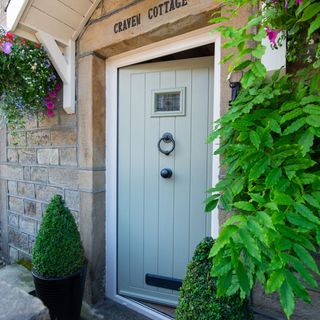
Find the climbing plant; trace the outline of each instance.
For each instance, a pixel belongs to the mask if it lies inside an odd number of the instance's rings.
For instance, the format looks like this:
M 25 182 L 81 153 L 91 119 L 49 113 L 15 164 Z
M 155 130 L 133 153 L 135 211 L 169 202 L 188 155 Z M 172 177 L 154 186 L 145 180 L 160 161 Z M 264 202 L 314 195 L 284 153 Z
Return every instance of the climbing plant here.
M 227 40 L 223 47 L 235 49 L 223 58 L 222 63 L 229 61 L 229 73 L 242 72 L 241 84 L 242 88 L 237 98 L 232 102 L 228 112 L 215 123 L 214 129 L 209 138 L 209 143 L 220 138 L 220 147 L 214 152 L 220 156 L 226 177 L 209 190 L 209 196 L 206 201 L 206 210 L 211 211 L 220 203 L 223 209 L 234 214 L 224 224 L 217 240 L 209 254 L 213 260 L 212 275 L 217 277 L 217 292 L 218 296 L 235 294 L 238 290 L 243 298 L 249 294 L 256 282 L 260 282 L 267 293 L 279 292 L 281 305 L 288 318 L 292 315 L 297 298 L 310 303 L 308 288 L 318 288 L 315 276 L 319 271 L 315 258 L 320 246 L 320 95 L 320 4 L 318 0 L 267 1 L 262 4 L 257 1 L 227 0 L 227 17 L 214 17 L 211 22 L 223 24 L 216 28 Z M 287 45 L 287 61 L 295 66 L 296 71 L 283 75 L 279 69 L 270 78 L 261 60 L 266 48 L 261 42 L 267 36 L 274 51 L 281 45 Z M 228 25 L 228 20 L 237 14 L 240 7 L 252 5 L 255 13 L 249 18 L 245 26 L 237 28 Z

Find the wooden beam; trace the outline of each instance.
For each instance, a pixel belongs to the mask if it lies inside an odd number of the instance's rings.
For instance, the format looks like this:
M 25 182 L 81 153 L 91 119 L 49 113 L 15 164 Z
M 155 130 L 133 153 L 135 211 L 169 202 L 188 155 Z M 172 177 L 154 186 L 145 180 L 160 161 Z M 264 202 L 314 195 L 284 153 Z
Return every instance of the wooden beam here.
M 72 40 L 70 40 L 63 53 L 59 47 L 55 39 L 50 35 L 42 31 L 37 31 L 36 36 L 41 43 L 46 49 L 48 53 L 50 59 L 55 68 L 63 82 L 63 107 L 65 111 L 69 114 L 75 113 L 75 42 Z

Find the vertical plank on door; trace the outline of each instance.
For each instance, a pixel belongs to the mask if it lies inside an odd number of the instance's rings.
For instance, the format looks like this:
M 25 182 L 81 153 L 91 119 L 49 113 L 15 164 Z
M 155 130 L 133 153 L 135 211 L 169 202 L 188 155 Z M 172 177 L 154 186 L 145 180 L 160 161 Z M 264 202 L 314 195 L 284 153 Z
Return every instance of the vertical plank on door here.
M 188 262 L 189 244 L 189 225 L 190 205 L 189 201 L 190 193 L 190 165 L 191 157 L 190 152 L 191 147 L 190 143 L 191 139 L 191 100 L 192 96 L 191 87 L 192 82 L 191 75 L 191 71 L 189 68 L 186 70 L 180 70 L 176 71 L 176 87 L 186 87 L 185 108 L 186 112 L 185 116 L 179 117 L 176 118 L 176 133 L 177 141 L 175 159 L 175 187 L 174 216 L 174 259 L 173 276 L 180 279 L 184 278 L 186 267 Z
M 131 167 L 130 184 L 131 188 L 130 209 L 130 277 L 130 285 L 139 288 L 143 287 L 144 282 L 143 269 L 143 240 L 144 198 L 144 194 L 145 166 L 144 162 L 145 130 L 144 122 L 145 114 L 145 97 L 144 93 L 145 89 L 145 73 L 139 74 L 131 74 L 131 136 L 128 142 L 130 144 L 131 152 Z
M 147 152 L 145 154 L 145 201 L 144 230 L 144 274 L 148 273 L 153 274 L 158 274 L 158 236 L 159 202 L 159 152 L 157 146 L 159 135 L 159 117 L 151 118 L 152 98 L 152 90 L 159 89 L 160 83 L 160 72 L 153 72 L 151 73 L 146 73 L 146 99 L 145 144 Z M 152 287 L 145 284 L 145 287 L 151 290 L 158 291 L 157 287 Z
M 159 152 L 160 162 L 160 170 L 164 168 L 170 168 L 173 172 L 173 176 L 169 179 L 160 178 L 159 187 L 159 263 L 158 261 L 159 267 L 158 271 L 159 275 L 168 276 L 172 276 L 173 266 L 173 231 L 174 199 L 175 168 L 174 158 L 175 157 L 175 151 L 167 156 Z M 160 117 L 160 137 L 166 132 L 170 132 L 176 140 L 175 125 L 175 117 Z M 161 72 L 160 83 L 160 89 L 175 89 L 175 71 L 166 71 Z M 161 289 L 160 292 L 172 292 L 171 290 Z
M 120 129 L 118 135 L 119 142 L 118 147 L 118 198 L 118 240 L 118 284 L 120 292 L 129 284 L 130 266 L 129 255 L 127 251 L 129 247 L 130 241 L 129 235 L 130 227 L 130 174 L 131 170 L 130 161 L 131 156 L 130 151 L 130 144 L 129 144 L 131 132 L 131 105 L 130 98 L 131 94 L 130 83 L 130 72 L 126 70 L 119 70 L 119 81 L 121 82 L 121 86 L 119 86 L 119 104 L 118 115 L 119 127 Z M 122 128 L 127 128 L 127 130 L 122 130 Z
M 207 146 L 206 142 L 207 136 L 207 126 L 208 118 L 207 120 L 209 103 L 208 91 L 209 81 L 209 68 L 192 69 L 192 123 L 191 146 L 191 179 L 190 184 L 191 188 L 190 207 L 190 246 L 189 259 L 191 259 L 195 248 L 201 240 L 201 235 L 206 234 L 206 219 L 203 202 L 207 186 Z

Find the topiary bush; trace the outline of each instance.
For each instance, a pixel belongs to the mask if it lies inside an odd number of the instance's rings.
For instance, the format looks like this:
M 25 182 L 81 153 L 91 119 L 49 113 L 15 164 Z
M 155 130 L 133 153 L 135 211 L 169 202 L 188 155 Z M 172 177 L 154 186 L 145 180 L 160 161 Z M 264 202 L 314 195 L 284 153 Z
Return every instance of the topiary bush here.
M 37 274 L 46 277 L 61 277 L 73 274 L 83 266 L 85 261 L 83 248 L 82 246 L 79 232 L 73 216 L 70 211 L 65 205 L 60 195 L 55 195 L 48 206 L 39 231 L 32 254 L 32 259 L 33 267 Z
M 180 291 L 180 297 L 177 309 L 176 310 L 176 320 L 248 320 L 252 319 L 252 314 L 248 307 L 248 304 L 246 300 L 241 300 L 239 294 L 232 295 L 227 297 L 225 296 L 217 298 L 216 293 L 216 279 L 211 277 L 210 273 L 212 268 L 212 261 L 208 258 L 210 250 L 214 243 L 214 240 L 210 237 L 206 237 L 197 247 L 191 262 L 188 264 L 187 272 Z

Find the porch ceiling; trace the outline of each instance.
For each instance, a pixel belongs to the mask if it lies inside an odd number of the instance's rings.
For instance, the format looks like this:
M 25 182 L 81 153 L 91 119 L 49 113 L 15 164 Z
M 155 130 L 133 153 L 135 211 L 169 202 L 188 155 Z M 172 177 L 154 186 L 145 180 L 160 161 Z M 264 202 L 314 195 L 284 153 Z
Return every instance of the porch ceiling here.
M 101 0 L 11 0 L 7 8 L 7 25 L 10 31 L 18 35 L 33 41 L 39 42 L 36 36 L 37 31 L 41 31 L 50 35 L 62 45 L 68 45 L 70 40 L 76 40 L 79 34 L 84 26 Z

